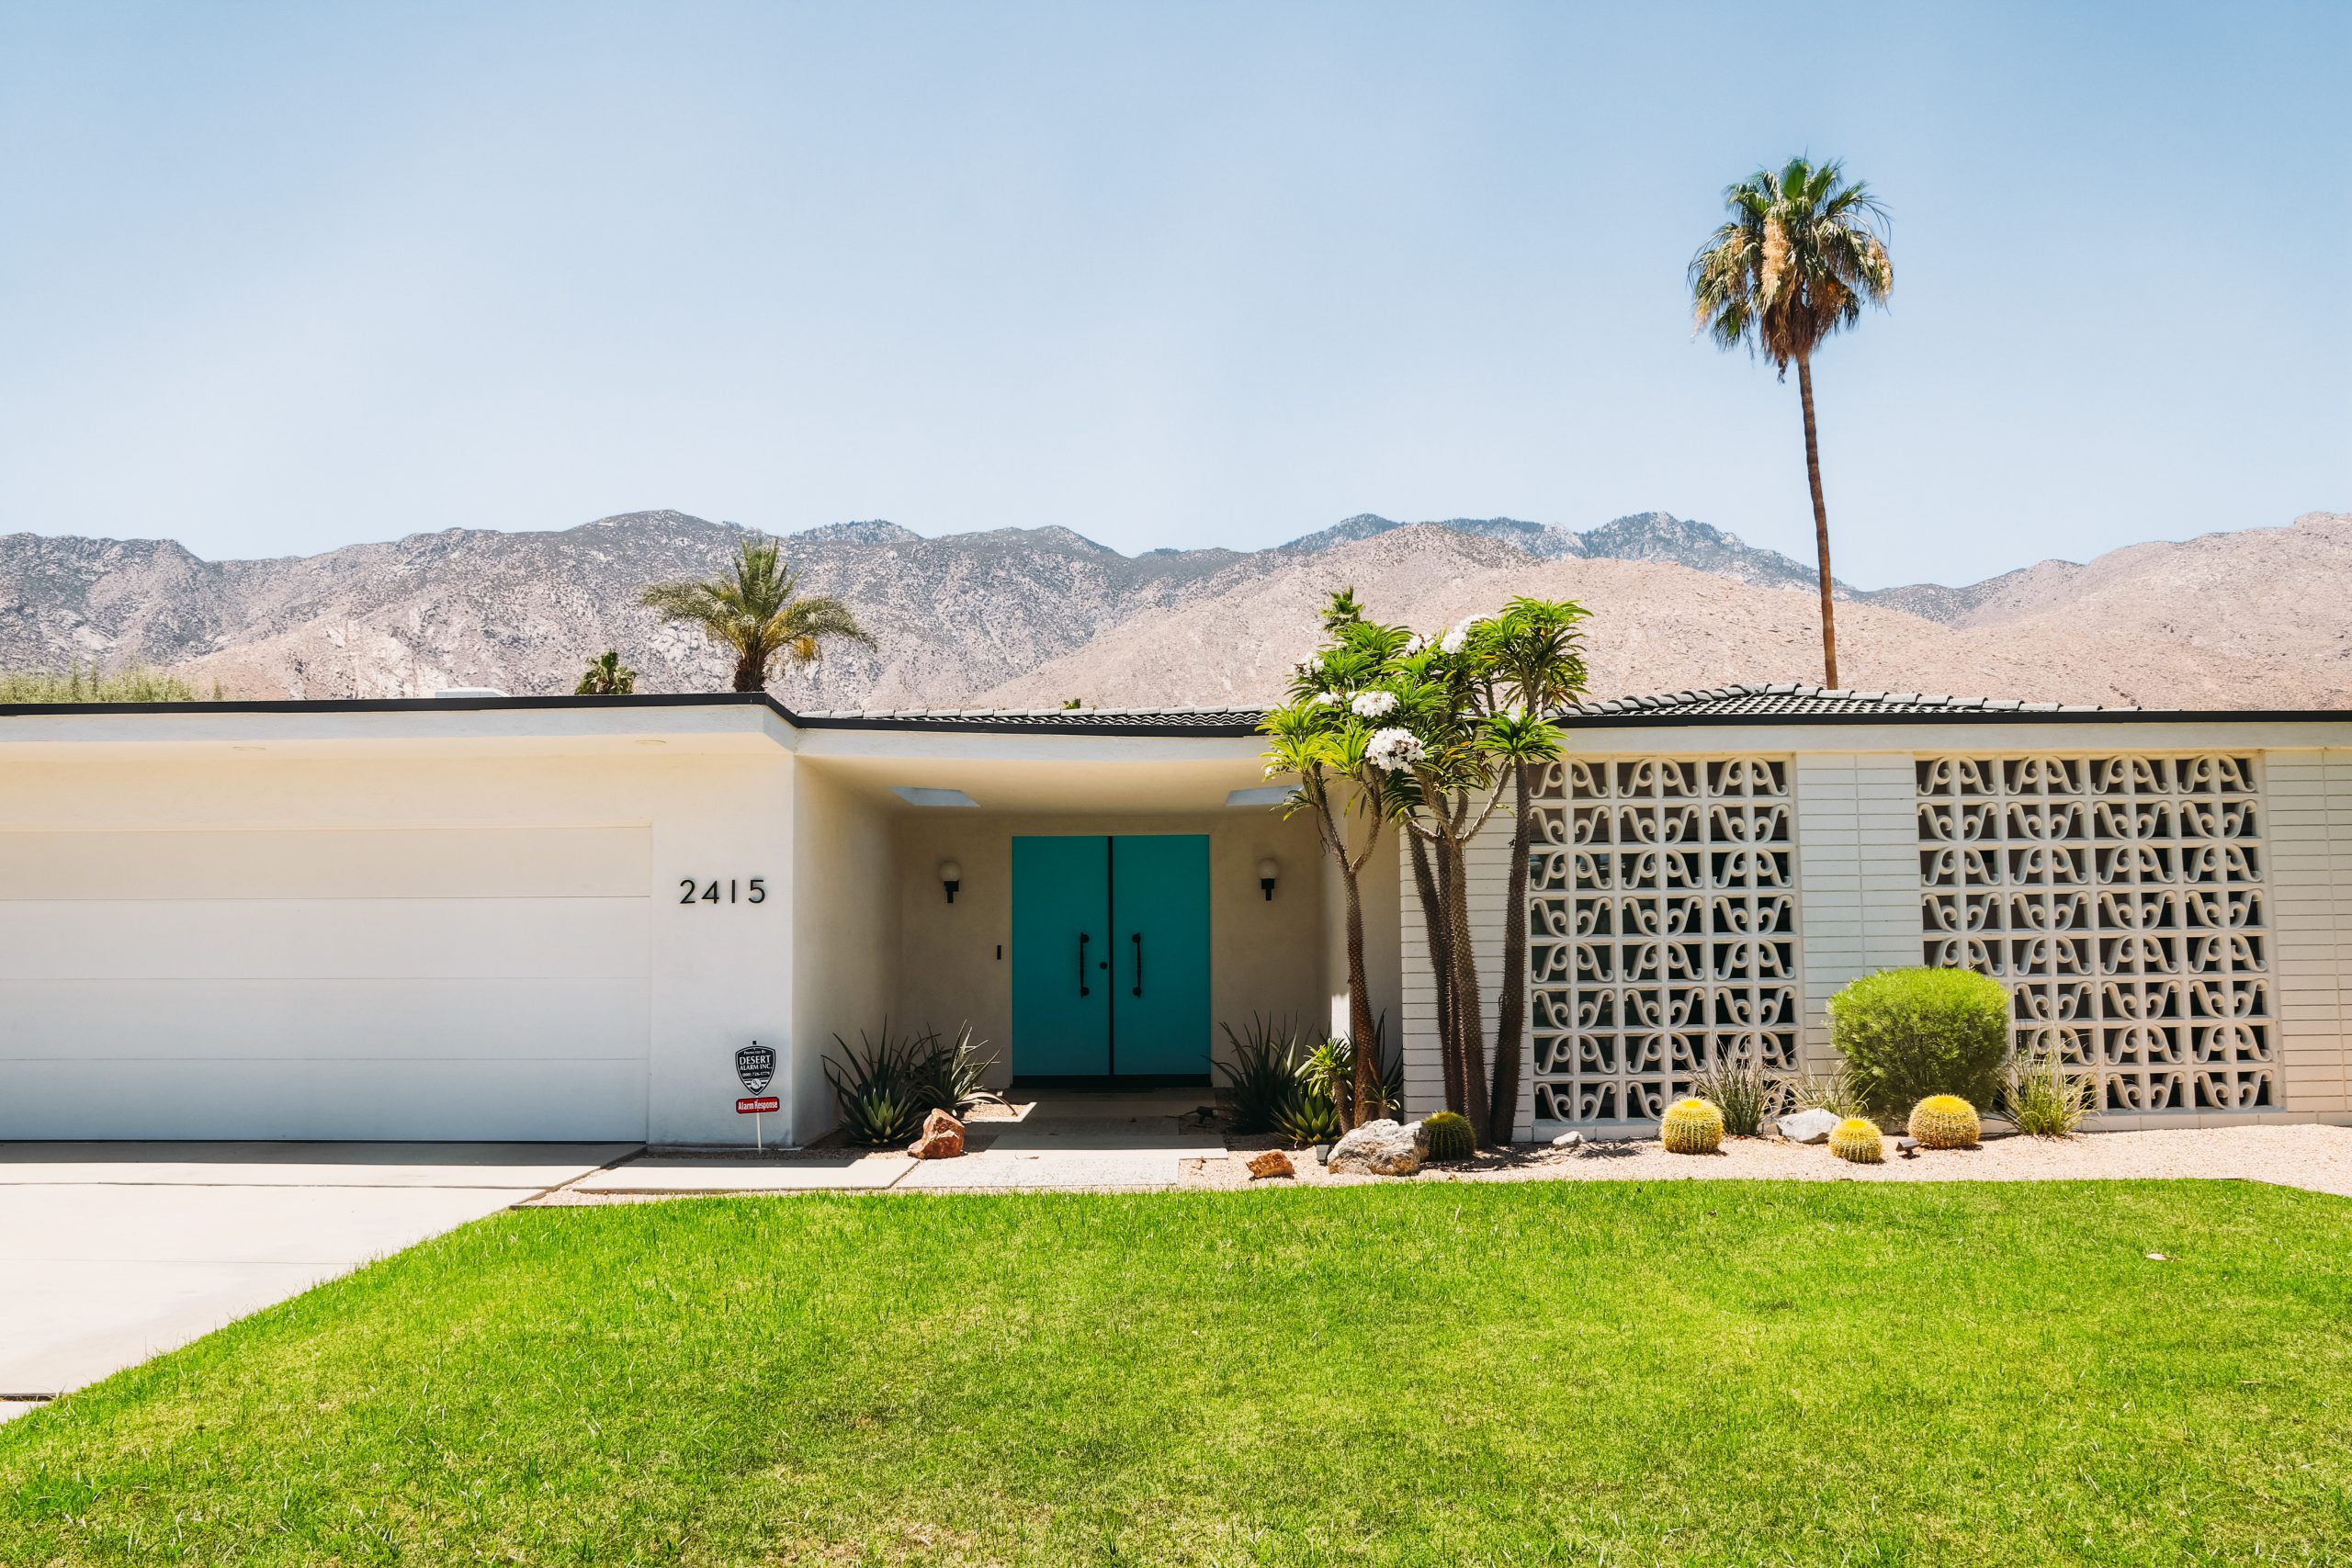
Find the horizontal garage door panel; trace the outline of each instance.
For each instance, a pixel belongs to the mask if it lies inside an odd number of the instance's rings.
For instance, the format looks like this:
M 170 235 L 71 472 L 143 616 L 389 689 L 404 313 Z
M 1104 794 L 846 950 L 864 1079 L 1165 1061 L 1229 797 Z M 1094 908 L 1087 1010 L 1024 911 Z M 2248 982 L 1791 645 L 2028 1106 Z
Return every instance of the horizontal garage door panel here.
M 643 1060 L 648 1031 L 646 987 L 633 978 L 501 979 L 431 977 L 398 979 L 137 979 L 99 985 L 85 981 L 0 980 L 0 1062 L 52 1059 L 115 1063 L 220 1060 L 433 1061 L 453 1057 L 549 1062 L 574 1059 Z
M 650 874 L 650 833 L 643 828 L 520 827 L 513 828 L 261 830 L 0 831 L 0 887 L 9 898 L 100 900 L 141 899 L 594 897 L 646 896 Z
M 420 1065 L 396 1062 L 215 1062 L 139 1063 L 130 1069 L 96 1062 L 0 1062 L 0 1139 L 322 1139 L 583 1141 L 642 1139 L 647 1125 L 644 1062 L 591 1061 L 560 1067 L 538 1061 L 472 1060 Z
M 485 977 L 642 976 L 646 971 L 646 903 L 640 898 L 0 901 L 0 979 L 464 976 Z

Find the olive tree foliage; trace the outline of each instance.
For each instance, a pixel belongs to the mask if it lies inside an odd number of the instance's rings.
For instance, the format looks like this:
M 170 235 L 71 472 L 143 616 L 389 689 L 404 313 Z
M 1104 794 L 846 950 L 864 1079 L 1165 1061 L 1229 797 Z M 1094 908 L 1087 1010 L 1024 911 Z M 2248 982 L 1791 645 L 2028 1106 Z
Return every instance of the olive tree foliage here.
M 1516 814 L 1510 907 L 1524 909 L 1531 847 L 1532 769 L 1559 755 L 1564 740 L 1550 714 L 1584 689 L 1579 605 L 1518 598 L 1498 614 L 1453 626 L 1432 641 L 1367 618 L 1351 591 L 1341 591 L 1325 615 L 1326 644 L 1295 672 L 1288 703 L 1267 716 L 1269 773 L 1296 774 L 1300 782 L 1285 809 L 1315 812 L 1328 851 L 1339 858 L 1348 901 L 1351 1029 L 1359 1041 L 1371 1036 L 1361 952 L 1361 908 L 1355 881 L 1387 820 L 1405 835 L 1436 978 L 1437 1021 L 1447 1104 L 1468 1120 L 1482 1143 L 1506 1140 L 1515 1119 L 1524 1059 L 1526 932 L 1522 917 L 1509 921 L 1496 1047 L 1490 1066 L 1468 908 L 1467 847 L 1511 794 Z M 1360 1051 L 1358 1073 L 1375 1070 Z M 1353 840 L 1342 829 L 1359 821 Z

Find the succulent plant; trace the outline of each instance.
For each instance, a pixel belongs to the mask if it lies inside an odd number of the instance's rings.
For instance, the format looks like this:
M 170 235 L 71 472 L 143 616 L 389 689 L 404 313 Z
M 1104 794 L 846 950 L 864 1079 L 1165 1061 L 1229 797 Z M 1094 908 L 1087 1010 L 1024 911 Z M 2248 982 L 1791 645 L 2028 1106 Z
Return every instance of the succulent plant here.
M 1944 1093 L 1922 1099 L 1913 1110 L 1907 1122 L 1908 1134 L 1926 1149 L 1950 1149 L 1972 1147 L 1980 1141 L 1981 1128 L 1977 1111 L 1965 1099 Z
M 1829 1150 L 1839 1158 L 1858 1163 L 1883 1163 L 1884 1156 L 1882 1132 L 1875 1122 L 1862 1117 L 1849 1117 L 1831 1132 L 1828 1140 Z
M 1295 1079 L 1289 1092 L 1272 1113 L 1272 1131 L 1296 1148 L 1338 1141 L 1343 1132 L 1338 1109 L 1333 1100 L 1302 1077 Z
M 1433 1162 L 1451 1162 L 1469 1159 L 1476 1154 L 1476 1141 L 1472 1127 L 1464 1117 L 1451 1111 L 1442 1111 L 1424 1118 L 1421 1124 L 1427 1140 L 1427 1158 Z
M 1690 1098 L 1676 1102 L 1668 1109 L 1661 1122 L 1660 1137 L 1664 1147 L 1669 1152 L 1684 1154 L 1710 1154 L 1719 1149 L 1725 1131 L 1723 1113 L 1713 1103 L 1702 1099 Z

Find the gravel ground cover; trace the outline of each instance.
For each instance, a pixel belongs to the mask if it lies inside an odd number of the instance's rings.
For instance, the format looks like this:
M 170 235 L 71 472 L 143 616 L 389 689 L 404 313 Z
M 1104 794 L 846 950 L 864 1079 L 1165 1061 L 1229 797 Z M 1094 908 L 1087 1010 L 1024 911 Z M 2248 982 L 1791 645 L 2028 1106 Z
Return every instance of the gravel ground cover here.
M 1485 1155 L 1471 1164 L 1430 1167 L 1410 1179 L 1329 1175 L 1306 1153 L 1293 1153 L 1300 1185 L 1347 1185 L 1397 1181 L 1653 1180 L 1728 1179 L 1880 1182 L 2205 1179 L 2255 1180 L 2352 1198 L 2352 1127 L 2292 1124 L 2092 1134 L 2056 1140 L 2012 1135 L 1964 1151 L 1921 1151 L 1915 1159 L 1899 1158 L 1890 1137 L 1885 1162 L 1873 1168 L 1837 1159 L 1824 1146 L 1793 1145 L 1775 1138 L 1729 1138 L 1716 1156 L 1668 1154 L 1655 1139 L 1589 1145 L 1576 1153 L 1536 1145 Z M 1222 1159 L 1204 1159 L 1186 1170 L 1186 1184 L 1214 1189 L 1253 1186 L 1245 1166 L 1250 1152 L 1274 1145 L 1267 1139 L 1234 1139 L 1234 1152 Z M 1254 1185 L 1293 1185 L 1277 1177 Z

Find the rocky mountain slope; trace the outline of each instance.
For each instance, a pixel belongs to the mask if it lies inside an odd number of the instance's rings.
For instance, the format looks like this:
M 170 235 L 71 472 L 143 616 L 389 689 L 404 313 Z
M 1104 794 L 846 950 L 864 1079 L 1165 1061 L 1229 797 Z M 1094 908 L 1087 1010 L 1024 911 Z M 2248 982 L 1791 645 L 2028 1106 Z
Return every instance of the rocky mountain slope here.
M 1810 567 L 1707 525 L 1650 512 L 1581 532 L 1501 517 L 1411 525 L 1363 515 L 1267 551 L 1159 550 L 1130 558 L 1058 527 L 926 538 L 887 522 L 843 523 L 791 536 L 789 554 L 810 591 L 841 594 L 877 636 L 875 649 L 844 649 L 778 683 L 779 694 L 797 707 L 1253 702 L 1268 699 L 1314 637 L 1317 607 L 1333 586 L 1352 582 L 1377 615 L 1431 628 L 1520 592 L 1578 596 L 1593 606 L 1594 692 L 1606 694 L 1747 680 L 1812 680 L 1819 668 Z M 384 696 L 479 684 L 522 692 L 568 691 L 585 657 L 611 646 L 641 671 L 644 690 L 717 690 L 728 665 L 693 633 L 660 623 L 635 602 L 646 581 L 707 573 L 731 553 L 741 530 L 675 513 L 650 511 L 545 534 L 447 530 L 295 559 L 205 562 L 172 542 L 0 536 L 0 668 L 57 668 L 70 661 L 170 663 L 239 695 Z M 2312 513 L 2290 525 L 2132 547 L 2083 565 L 2053 561 L 1972 585 L 1849 592 L 1839 627 L 1848 685 L 2177 706 L 2352 705 L 2352 516 Z

